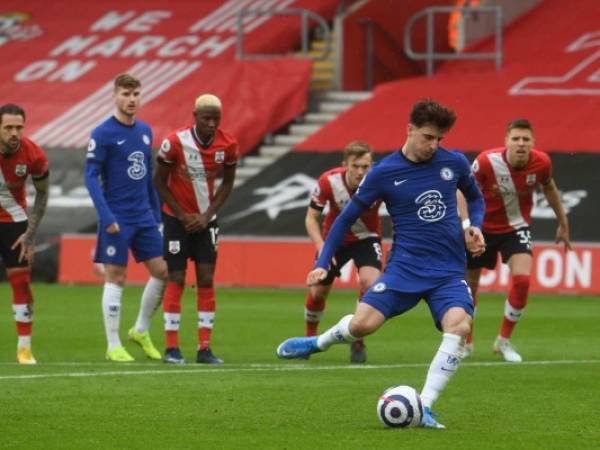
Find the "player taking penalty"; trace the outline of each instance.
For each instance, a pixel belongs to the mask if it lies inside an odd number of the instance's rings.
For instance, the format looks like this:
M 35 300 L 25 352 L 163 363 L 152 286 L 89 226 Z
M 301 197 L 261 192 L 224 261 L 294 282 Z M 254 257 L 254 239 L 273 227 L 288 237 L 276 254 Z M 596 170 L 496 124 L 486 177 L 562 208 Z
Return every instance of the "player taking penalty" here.
M 406 141 L 400 149 L 376 164 L 366 176 L 352 199 L 335 221 L 328 235 L 314 270 L 308 274 L 307 283 L 312 286 L 327 276 L 332 258 L 350 227 L 376 200 L 383 200 L 392 219 L 394 230 L 394 236 L 390 258 L 381 277 L 371 286 L 357 307 L 354 314 L 345 316 L 334 326 L 319 336 L 287 339 L 277 348 L 277 356 L 288 359 L 301 358 L 314 353 L 325 351 L 335 344 L 354 341 L 375 332 L 389 319 L 413 308 L 422 298 L 426 301 L 436 326 L 443 334 L 441 343 L 430 365 L 421 395 L 424 411 L 421 426 L 431 428 L 446 428 L 434 418 L 431 408 L 457 369 L 460 361 L 462 341 L 470 331 L 473 309 L 473 303 L 464 277 L 466 260 L 465 247 L 475 255 L 481 254 L 486 248 L 480 228 L 483 217 L 484 203 L 466 158 L 459 152 L 448 151 L 439 147 L 441 140 L 454 124 L 456 117 L 455 112 L 428 98 L 414 104 L 409 118 Z M 464 193 L 473 225 L 463 232 L 457 212 L 457 188 Z
M 34 253 L 34 246 L 36 234 L 47 205 L 49 190 L 49 176 L 48 161 L 43 150 L 32 141 L 23 136 L 25 125 L 25 111 L 19 106 L 12 104 L 0 105 L 0 255 L 6 268 L 6 275 L 12 290 L 13 298 L 12 303 L 18 338 L 17 351 L 17 362 L 21 364 L 37 364 L 31 350 L 31 335 L 33 319 L 33 297 L 30 285 L 30 276 Z M 36 192 L 34 204 L 29 214 L 27 213 L 26 190 L 26 180 L 30 175 Z

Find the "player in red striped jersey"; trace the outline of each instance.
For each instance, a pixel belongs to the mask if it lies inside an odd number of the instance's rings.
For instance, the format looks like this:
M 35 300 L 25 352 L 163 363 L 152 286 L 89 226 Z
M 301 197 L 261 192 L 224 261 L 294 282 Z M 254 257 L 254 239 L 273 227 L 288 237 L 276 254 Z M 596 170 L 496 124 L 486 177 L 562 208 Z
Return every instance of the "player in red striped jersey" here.
M 0 107 L 0 254 L 6 268 L 6 272 L 13 294 L 13 310 L 18 333 L 17 361 L 22 364 L 37 364 L 31 350 L 31 332 L 33 317 L 33 298 L 30 286 L 30 274 L 34 253 L 34 242 L 38 227 L 45 212 L 49 193 L 48 168 L 48 160 L 43 150 L 32 141 L 23 136 L 25 124 L 25 111 L 15 104 L 6 104 Z M 28 216 L 26 209 L 26 179 L 30 174 L 36 193 L 34 204 Z
M 539 186 L 556 215 L 558 222 L 555 238 L 556 243 L 563 242 L 566 250 L 571 250 L 568 221 L 560 199 L 560 194 L 552 175 L 552 163 L 547 154 L 534 148 L 534 139 L 533 128 L 528 120 L 518 119 L 509 123 L 505 140 L 505 146 L 485 151 L 479 154 L 473 164 L 472 168 L 485 199 L 486 207 L 483 226 L 484 237 L 487 244 L 486 252 L 478 257 L 468 256 L 467 269 L 467 278 L 475 303 L 482 268 L 494 269 L 496 265 L 497 254 L 501 253 L 503 262 L 509 265 L 511 277 L 511 287 L 506 301 L 500 330 L 493 347 L 494 352 L 499 354 L 508 362 L 521 362 L 522 358 L 511 343 L 510 339 L 515 326 L 521 317 L 527 304 L 532 263 L 531 236 L 530 226 L 534 190 Z M 472 334 L 466 340 L 464 355 L 469 356 L 473 352 Z
M 305 307 L 306 336 L 316 336 L 320 320 L 325 308 L 325 303 L 335 278 L 340 276 L 340 269 L 352 258 L 358 269 L 360 288 L 359 299 L 381 274 L 382 265 L 381 228 L 378 212 L 381 201 L 376 201 L 357 221 L 345 237 L 342 247 L 335 254 L 335 265 L 324 280 L 310 288 L 306 298 Z M 327 171 L 319 177 L 317 186 L 312 194 L 310 204 L 307 210 L 305 221 L 307 232 L 316 247 L 318 256 L 321 250 L 332 223 L 354 194 L 360 183 L 372 165 L 372 150 L 368 144 L 358 141 L 353 141 L 347 145 L 344 151 L 342 166 Z M 356 363 L 366 363 L 366 352 L 363 339 L 359 339 L 351 344 L 350 361 Z M 329 210 L 323 222 L 323 230 L 321 230 L 320 221 L 323 211 L 328 204 Z
M 168 266 L 169 278 L 164 298 L 164 309 L 166 341 L 165 363 L 183 364 L 185 361 L 179 348 L 178 334 L 180 318 L 180 303 L 185 284 L 186 269 L 188 259 L 195 261 L 197 288 L 198 329 L 198 351 L 196 361 L 200 363 L 218 364 L 223 362 L 212 353 L 210 342 L 215 314 L 215 294 L 213 279 L 217 257 L 218 226 L 216 213 L 228 197 L 233 187 L 238 156 L 238 144 L 236 138 L 219 128 L 221 117 L 221 101 L 215 95 L 205 94 L 196 99 L 194 112 L 195 124 L 178 130 L 168 135 L 161 145 L 154 181 L 163 203 L 164 243 L 164 256 Z M 223 174 L 222 183 L 217 188 L 217 177 Z

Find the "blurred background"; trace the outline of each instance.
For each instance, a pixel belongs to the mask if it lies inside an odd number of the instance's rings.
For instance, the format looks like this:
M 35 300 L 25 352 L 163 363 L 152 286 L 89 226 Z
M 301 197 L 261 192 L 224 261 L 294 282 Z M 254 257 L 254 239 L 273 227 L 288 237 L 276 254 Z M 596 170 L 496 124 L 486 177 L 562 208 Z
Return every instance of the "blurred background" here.
M 82 179 L 89 132 L 112 113 L 112 82 L 117 73 L 128 72 L 142 79 L 143 102 L 139 117 L 151 125 L 156 149 L 169 131 L 191 124 L 194 99 L 206 91 L 220 96 L 224 105 L 222 127 L 238 137 L 242 153 L 234 191 L 220 212 L 220 255 L 216 280 L 221 286 L 302 286 L 315 252 L 304 231 L 304 215 L 318 175 L 342 162 L 341 151 L 348 142 L 359 138 L 374 146 L 378 158 L 396 150 L 403 143 L 411 105 L 420 98 L 431 97 L 456 109 L 459 121 L 443 142 L 446 148 L 461 150 L 471 161 L 479 151 L 503 145 L 507 122 L 525 117 L 533 123 L 538 148 L 548 152 L 553 160 L 555 177 L 570 220 L 575 251 L 567 254 L 553 243 L 556 221 L 542 195 L 536 197 L 533 228 L 535 247 L 532 292 L 600 294 L 600 211 L 598 197 L 600 186 L 600 106 L 600 5 L 597 0 L 344 0 L 135 0 L 82 2 L 21 0 L 3 0 L 0 10 L 0 103 L 17 103 L 27 111 L 26 134 L 46 150 L 51 162 L 51 190 L 49 207 L 40 228 L 33 274 L 35 280 L 65 283 L 102 283 L 93 271 L 92 252 L 95 245 L 96 214 Z M 505 267 L 483 273 L 482 284 L 488 291 L 505 290 L 509 278 Z M 354 267 L 347 266 L 339 286 L 356 287 Z M 145 281 L 144 271 L 133 263 L 129 271 L 129 281 Z M 384 218 L 386 239 L 391 239 L 389 223 Z

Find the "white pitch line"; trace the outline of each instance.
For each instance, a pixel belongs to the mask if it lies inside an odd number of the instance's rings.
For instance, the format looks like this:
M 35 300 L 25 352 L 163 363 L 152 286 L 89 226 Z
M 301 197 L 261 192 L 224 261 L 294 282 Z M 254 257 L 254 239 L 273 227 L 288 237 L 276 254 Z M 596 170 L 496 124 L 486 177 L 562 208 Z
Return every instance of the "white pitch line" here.
M 371 365 L 337 365 L 317 366 L 304 364 L 300 365 L 266 364 L 230 365 L 229 367 L 209 368 L 190 367 L 189 369 L 177 368 L 145 370 L 129 370 L 90 372 L 74 372 L 0 376 L 0 380 L 23 380 L 57 378 L 77 378 L 123 376 L 187 374 L 205 373 L 244 372 L 266 372 L 317 371 L 344 370 L 373 370 L 429 367 L 429 363 L 409 363 L 405 364 Z M 528 361 L 517 364 L 506 362 L 464 362 L 461 366 L 474 367 L 507 366 L 516 367 L 539 365 L 563 365 L 586 364 L 600 364 L 600 360 L 549 360 L 547 361 Z

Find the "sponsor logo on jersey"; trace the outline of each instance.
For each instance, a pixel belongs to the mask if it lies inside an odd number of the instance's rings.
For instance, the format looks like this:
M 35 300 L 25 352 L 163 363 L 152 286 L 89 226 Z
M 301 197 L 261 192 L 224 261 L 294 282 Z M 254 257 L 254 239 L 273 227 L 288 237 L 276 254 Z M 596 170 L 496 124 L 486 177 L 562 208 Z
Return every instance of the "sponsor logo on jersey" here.
M 477 160 L 475 160 L 472 164 L 471 168 L 473 173 L 475 173 L 479 171 L 479 164 Z
M 15 169 L 15 175 L 22 177 L 22 176 L 26 175 L 27 171 L 27 166 L 24 164 L 16 164 Z
M 90 139 L 90 142 L 89 140 L 87 151 L 90 152 L 94 151 L 96 147 L 96 141 L 94 139 Z
M 530 186 L 532 186 L 536 184 L 536 174 L 528 174 L 526 178 L 526 184 Z
M 441 220 L 445 215 L 447 207 L 443 201 L 443 196 L 438 190 L 428 190 L 419 195 L 415 200 L 415 203 L 422 205 L 417 212 L 418 217 L 425 222 L 435 222 Z
M 452 180 L 454 178 L 454 174 L 452 170 L 451 169 L 447 167 L 443 167 L 440 171 L 440 175 L 443 180 L 448 181 Z
M 178 241 L 169 241 L 168 244 L 168 249 L 169 253 L 174 254 L 180 253 L 181 247 L 180 241 L 176 240 Z
M 148 135 L 144 134 L 142 137 L 142 139 L 144 143 L 144 144 L 149 145 L 150 145 L 150 139 Z
M 225 160 L 225 152 L 223 151 L 216 151 L 215 154 L 215 162 L 218 163 L 223 163 Z
M 405 179 L 402 179 L 404 180 L 394 180 L 394 185 L 397 186 L 398 186 L 406 182 L 407 181 L 409 180 Z
M 171 144 L 169 140 L 168 139 L 164 139 L 161 145 L 161 149 L 160 147 L 161 152 L 165 154 L 168 153 L 171 148 Z

